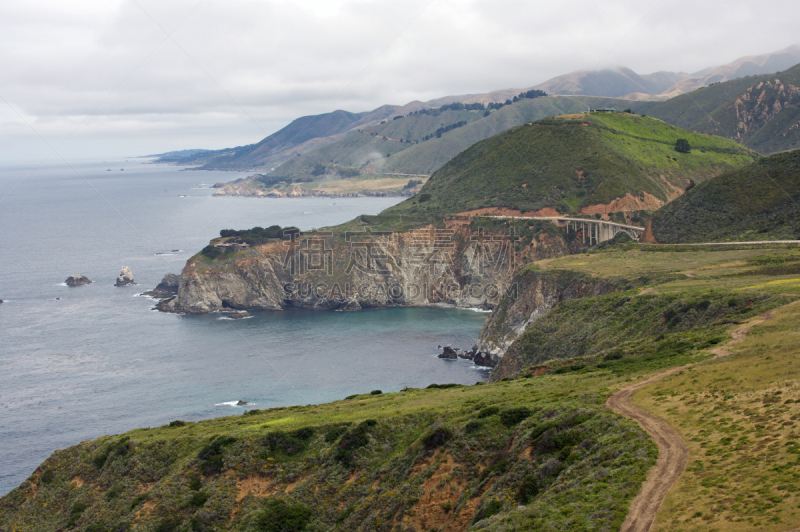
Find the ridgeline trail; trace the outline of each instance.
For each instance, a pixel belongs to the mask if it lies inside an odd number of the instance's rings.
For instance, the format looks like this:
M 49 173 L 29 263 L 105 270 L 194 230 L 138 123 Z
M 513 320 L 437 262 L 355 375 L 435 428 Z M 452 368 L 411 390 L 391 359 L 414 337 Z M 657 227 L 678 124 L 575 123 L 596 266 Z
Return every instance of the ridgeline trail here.
M 674 368 L 622 389 L 607 399 L 605 406 L 614 412 L 637 422 L 650 436 L 659 448 L 659 456 L 656 464 L 650 472 L 630 508 L 620 532 L 648 532 L 654 523 L 657 512 L 670 489 L 680 476 L 688 463 L 689 453 L 688 447 L 681 437 L 669 424 L 657 417 L 633 405 L 631 398 L 636 391 L 662 379 L 695 365 L 690 364 Z M 726 344 L 711 351 L 717 359 L 730 355 L 729 347 L 742 341 L 752 328 L 772 318 L 774 310 L 766 313 L 733 330 L 731 334 L 732 338 Z M 799 528 L 790 532 L 800 532 Z

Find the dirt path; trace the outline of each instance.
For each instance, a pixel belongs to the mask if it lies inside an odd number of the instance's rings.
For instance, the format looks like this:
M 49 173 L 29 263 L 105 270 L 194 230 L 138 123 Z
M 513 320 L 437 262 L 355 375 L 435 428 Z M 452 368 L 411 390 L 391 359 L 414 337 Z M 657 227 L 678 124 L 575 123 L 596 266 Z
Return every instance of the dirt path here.
M 623 389 L 608 398 L 604 406 L 617 413 L 635 421 L 648 433 L 659 448 L 658 460 L 633 502 L 619 532 L 648 532 L 654 521 L 658 510 L 672 486 L 682 473 L 688 463 L 689 455 L 688 448 L 678 433 L 664 421 L 632 404 L 631 398 L 636 391 L 655 382 L 693 366 L 692 364 L 675 368 Z M 712 350 L 716 359 L 730 355 L 729 347 L 742 341 L 753 327 L 771 319 L 773 315 L 771 310 L 733 331 L 731 340 L 725 344 Z
M 689 367 L 684 366 L 673 369 L 621 390 L 610 397 L 604 404 L 614 412 L 636 421 L 651 437 L 659 448 L 659 455 L 656 465 L 650 472 L 646 480 L 632 504 L 619 532 L 645 532 L 650 530 L 658 509 L 672 486 L 684 470 L 689 458 L 688 448 L 682 439 L 667 423 L 632 404 L 631 397 L 637 390 Z

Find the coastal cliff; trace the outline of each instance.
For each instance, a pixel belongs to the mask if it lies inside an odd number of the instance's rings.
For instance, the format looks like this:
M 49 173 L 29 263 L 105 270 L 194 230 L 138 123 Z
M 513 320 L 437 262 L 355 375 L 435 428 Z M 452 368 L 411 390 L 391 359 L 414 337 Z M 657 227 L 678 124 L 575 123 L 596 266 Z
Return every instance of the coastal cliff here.
M 511 289 L 488 317 L 482 329 L 474 351 L 493 366 L 498 364 L 514 341 L 533 323 L 562 301 L 606 294 L 619 290 L 621 285 L 610 280 L 594 278 L 584 273 L 569 271 L 541 271 L 534 263 L 519 271 L 512 282 Z
M 447 229 L 429 227 L 396 233 L 360 232 L 334 233 L 317 232 L 286 240 L 276 240 L 252 246 L 245 250 L 210 259 L 201 253 L 190 258 L 182 272 L 177 297 L 159 304 L 158 309 L 169 312 L 204 313 L 227 309 L 277 310 L 292 307 L 337 310 L 355 310 L 396 306 L 451 306 L 491 309 L 499 303 L 509 289 L 519 267 L 532 260 L 573 253 L 563 233 L 548 224 L 532 224 L 533 230 L 523 242 L 504 239 L 502 232 L 477 234 L 468 227 L 457 226 Z

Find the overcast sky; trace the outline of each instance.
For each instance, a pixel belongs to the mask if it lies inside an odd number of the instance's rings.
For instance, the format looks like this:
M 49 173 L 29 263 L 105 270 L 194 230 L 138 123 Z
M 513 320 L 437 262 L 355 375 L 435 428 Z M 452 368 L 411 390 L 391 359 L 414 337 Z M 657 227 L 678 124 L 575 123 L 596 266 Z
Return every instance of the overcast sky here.
M 777 51 L 799 41 L 800 3 L 794 1 L 686 0 L 566 0 L 552 1 L 510 0 L 298 1 L 248 0 L 69 0 L 0 0 L 0 162 L 36 161 L 54 150 L 68 159 L 125 157 L 188 148 L 222 148 L 255 142 L 300 116 L 337 110 L 366 111 L 386 103 L 399 104 L 443 96 L 531 86 L 569 71 L 625 65 L 642 74 L 662 70 L 690 72 L 745 56 Z

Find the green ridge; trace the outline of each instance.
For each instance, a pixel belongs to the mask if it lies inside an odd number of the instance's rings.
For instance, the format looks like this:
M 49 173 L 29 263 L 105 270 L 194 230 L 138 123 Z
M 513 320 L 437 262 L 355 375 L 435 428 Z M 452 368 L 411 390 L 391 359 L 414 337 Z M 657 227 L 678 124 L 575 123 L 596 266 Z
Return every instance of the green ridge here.
M 759 155 L 729 139 L 689 132 L 654 119 L 627 113 L 593 114 L 549 118 L 513 128 L 476 144 L 457 156 L 433 175 L 419 195 L 385 211 L 389 213 L 415 213 L 434 212 L 445 214 L 478 208 L 498 206 L 527 210 L 553 207 L 563 213 L 575 213 L 585 206 L 609 202 L 628 193 L 641 198 L 645 192 L 665 202 L 693 182 L 699 182 L 754 161 Z M 677 139 L 687 139 L 692 148 L 690 154 L 674 151 Z
M 800 150 L 774 155 L 747 166 L 716 177 L 697 186 L 681 197 L 657 211 L 652 218 L 653 234 L 660 243 L 784 240 L 800 239 Z

